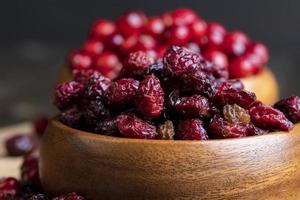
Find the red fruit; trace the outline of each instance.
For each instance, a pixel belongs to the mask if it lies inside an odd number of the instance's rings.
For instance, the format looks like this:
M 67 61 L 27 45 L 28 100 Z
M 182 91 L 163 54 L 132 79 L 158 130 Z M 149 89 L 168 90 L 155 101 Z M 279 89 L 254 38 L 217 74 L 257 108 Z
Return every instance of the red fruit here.
M 149 75 L 144 78 L 144 80 L 140 83 L 135 103 L 137 112 L 146 118 L 158 118 L 161 114 L 163 110 L 164 104 L 164 92 L 160 84 L 160 82 L 158 78 L 157 78 L 153 75 Z
M 250 62 L 253 67 L 253 74 L 257 74 L 261 72 L 263 70 L 264 64 L 263 64 L 261 59 L 258 55 L 251 53 L 246 53 L 246 54 L 241 57 L 243 57 Z
M 95 39 L 90 39 L 86 41 L 83 46 L 83 50 L 93 56 L 101 54 L 104 48 L 104 44 L 100 41 Z
M 191 37 L 194 42 L 199 42 L 200 40 L 204 35 L 206 31 L 207 26 L 204 20 L 203 20 L 199 18 L 197 19 L 193 22 L 193 23 L 189 25 L 189 28 L 191 33 Z
M 101 75 L 102 74 L 98 71 L 94 69 L 89 69 L 85 70 L 73 70 L 72 73 L 75 81 L 76 81 L 82 84 L 85 84 L 88 79 L 92 77 L 97 77 Z
M 300 98 L 297 96 L 290 96 L 290 97 L 283 99 L 277 102 L 273 107 L 279 110 L 284 113 L 284 114 L 290 121 L 294 123 L 298 123 L 300 120 Z
M 38 157 L 34 155 L 29 155 L 25 157 L 21 166 L 21 180 L 22 184 L 24 184 L 32 186 L 32 187 L 37 189 L 41 189 L 41 184 L 39 176 L 38 163 Z
M 4 178 L 0 179 L 0 199 L 3 200 L 15 199 L 16 196 L 19 192 L 21 186 L 20 185 L 19 181 L 14 178 L 10 177 L 6 178 Z
M 169 27 L 172 26 L 173 22 L 173 21 L 172 17 L 171 12 L 167 12 L 163 13 L 160 17 L 162 19 L 165 26 L 165 27 Z
M 129 53 L 130 53 L 136 49 L 136 47 L 135 49 L 138 39 L 138 37 L 136 36 L 132 36 L 125 38 L 125 39 L 119 48 L 120 48 L 119 51 L 121 52 L 122 56 L 127 57 Z
M 260 128 L 268 130 L 277 130 L 288 131 L 292 129 L 293 128 L 293 124 L 285 117 L 283 113 L 278 110 L 266 105 L 259 105 L 261 106 L 252 107 L 249 112 L 250 116 L 251 116 L 251 120 L 253 124 Z
M 169 46 L 167 45 L 161 45 L 156 49 L 158 56 L 158 58 L 163 58 L 164 55 Z
M 121 68 L 121 64 L 119 59 L 117 55 L 115 53 L 108 51 L 104 51 L 103 53 L 96 57 L 94 63 L 96 71 L 97 70 L 103 74 L 105 76 L 111 79 L 115 78 L 116 74 L 118 73 Z
M 194 52 L 200 54 L 201 52 L 201 50 L 198 44 L 193 42 L 189 42 L 191 43 L 187 43 L 185 46 L 185 47 Z
M 125 40 L 123 36 L 120 34 L 116 33 L 106 38 L 108 39 L 105 40 L 105 44 L 107 48 L 114 51 L 118 51 L 121 47 L 123 44 Z
M 269 55 L 268 48 L 262 43 L 258 42 L 254 42 L 250 44 L 247 49 L 246 53 L 250 54 L 254 54 L 258 56 L 260 60 L 260 63 L 263 64 L 267 63 L 269 59 Z
M 71 52 L 68 56 L 67 61 L 68 65 L 73 69 L 83 70 L 88 69 L 90 69 L 92 66 L 92 59 L 90 54 L 82 50 L 78 50 Z
M 134 102 L 138 88 L 139 88 L 139 82 L 133 79 L 121 79 L 112 83 L 109 87 L 105 92 L 104 97 L 106 101 L 107 104 L 113 109 L 119 110 L 125 108 L 127 108 L 134 104 Z
M 160 17 L 152 17 L 150 18 L 149 18 L 144 28 L 144 31 L 145 33 L 150 35 L 154 37 L 157 37 L 161 36 L 165 29 L 165 25 L 163 21 Z
M 45 116 L 41 116 L 37 118 L 36 118 L 34 122 L 35 133 L 39 136 L 42 136 L 43 135 L 48 124 L 49 119 L 47 119 L 49 118 Z
M 179 124 L 176 130 L 176 136 L 175 134 L 176 139 L 187 140 L 207 140 L 208 138 L 206 131 L 203 126 L 203 122 L 197 119 L 190 119 L 184 121 Z
M 77 108 L 79 107 L 75 106 L 73 107 L 68 109 L 61 112 L 58 118 L 60 122 L 61 122 L 66 125 L 73 128 L 80 128 L 82 124 L 82 121 L 83 117 L 82 112 Z
M 256 68 L 254 64 L 249 58 L 250 57 L 245 56 L 241 56 L 234 59 L 230 64 L 228 69 L 229 69 L 230 78 L 234 79 L 237 78 L 241 78 L 249 76 L 253 74 Z
M 71 107 L 79 102 L 84 92 L 84 87 L 82 84 L 75 81 L 68 81 L 70 82 L 65 82 L 58 85 L 55 89 L 55 95 L 54 104 L 61 110 Z
M 53 200 L 85 200 L 85 198 L 79 195 L 74 192 L 64 195 L 58 196 L 60 197 L 53 198 Z
M 192 10 L 185 8 L 175 9 L 171 14 L 172 20 L 172 24 L 177 26 L 184 25 L 188 25 L 194 22 L 198 17 L 196 13 Z
M 190 31 L 187 27 L 187 26 L 182 25 L 180 26 L 173 26 L 168 29 L 165 33 L 165 36 L 168 44 L 171 45 L 178 45 L 182 46 L 186 44 L 190 40 L 191 36 Z
M 204 55 L 204 58 L 209 61 L 213 62 L 214 64 L 219 66 L 219 67 L 227 69 L 228 67 L 228 60 L 227 56 L 223 52 L 216 49 L 212 49 L 214 48 L 207 50 Z
M 49 200 L 49 199 L 46 195 L 42 194 L 36 194 L 32 196 L 31 196 L 29 200 Z
M 217 23 L 208 23 L 207 26 L 205 34 L 201 39 L 201 44 L 206 46 L 207 47 L 221 47 L 221 46 L 223 43 L 226 33 L 226 32 L 225 28 L 221 25 Z
M 7 152 L 8 155 L 11 156 L 21 156 L 29 153 L 33 151 L 37 146 L 36 140 L 31 135 L 19 134 L 21 135 L 16 135 L 12 137 L 10 137 L 7 141 L 6 139 L 5 145 Z
M 112 118 L 110 118 L 103 120 L 99 121 L 96 125 L 95 132 L 104 135 L 109 135 L 114 136 L 118 135 L 119 131 L 118 130 L 117 123 L 116 119 Z
M 86 84 L 85 97 L 89 99 L 98 99 L 102 98 L 102 94 L 103 95 L 105 90 L 109 87 L 111 83 L 110 79 L 107 78 L 101 75 L 97 75 L 99 76 L 90 77 L 86 82 Z
M 235 31 L 237 32 L 232 32 L 227 34 L 224 41 L 223 46 L 224 49 L 228 56 L 232 56 L 235 57 L 240 56 L 244 54 L 250 41 L 247 35 L 241 32 Z
M 140 35 L 137 42 L 135 49 L 136 50 L 140 50 L 145 51 L 153 49 L 156 47 L 156 41 L 152 36 L 148 35 Z
M 113 21 L 104 19 L 101 19 L 97 21 L 93 24 L 91 31 L 91 36 L 101 40 L 107 39 L 106 38 L 116 32 L 116 27 Z
M 132 12 L 127 12 L 120 16 L 117 20 L 117 25 L 118 29 L 122 35 L 126 36 L 125 37 L 133 35 L 139 35 L 141 32 L 143 27 L 144 27 L 146 21 L 146 17 L 143 12 L 137 11 L 130 11 Z
M 97 100 L 92 100 L 87 103 L 84 107 L 83 112 L 84 119 L 87 125 L 91 127 L 95 127 L 98 122 L 106 118 L 110 117 L 111 113 L 109 109 L 106 107 L 101 99 L 95 99 Z
M 117 118 L 117 126 L 119 130 L 120 133 L 125 137 L 129 138 L 148 139 L 154 139 L 156 136 L 157 135 L 155 126 L 152 125 L 138 118 L 132 114 L 122 114 L 124 115 L 119 115 Z

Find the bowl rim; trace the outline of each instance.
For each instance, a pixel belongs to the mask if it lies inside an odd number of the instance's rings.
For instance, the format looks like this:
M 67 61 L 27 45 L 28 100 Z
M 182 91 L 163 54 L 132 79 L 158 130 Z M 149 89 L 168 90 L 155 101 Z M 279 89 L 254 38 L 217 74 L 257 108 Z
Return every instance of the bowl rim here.
M 66 125 L 59 121 L 55 118 L 54 118 L 50 120 L 49 124 L 51 124 L 57 128 L 62 129 L 71 134 L 90 139 L 111 142 L 134 143 L 145 143 L 150 144 L 148 143 L 155 144 L 153 143 L 162 144 L 203 144 L 223 142 L 242 141 L 253 141 L 259 139 L 274 138 L 274 136 L 293 136 L 290 134 L 296 135 L 298 135 L 292 132 L 296 129 L 296 125 L 300 130 L 300 123 L 296 124 L 294 124 L 294 126 L 292 130 L 288 132 L 281 131 L 273 132 L 263 135 L 250 136 L 246 137 L 234 138 L 219 139 L 205 140 L 173 140 L 151 139 L 146 139 L 126 138 L 103 135 L 85 131 L 73 128 Z

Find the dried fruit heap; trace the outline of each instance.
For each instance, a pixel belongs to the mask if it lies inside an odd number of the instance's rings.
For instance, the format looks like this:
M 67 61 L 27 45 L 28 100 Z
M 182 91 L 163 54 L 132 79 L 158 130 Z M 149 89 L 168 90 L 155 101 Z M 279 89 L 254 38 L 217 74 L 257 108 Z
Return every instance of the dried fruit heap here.
M 294 96 L 279 101 L 274 107 L 266 105 L 257 100 L 255 94 L 243 89 L 243 84 L 237 80 L 228 80 L 228 70 L 204 59 L 201 55 L 187 48 L 173 45 L 165 53 L 162 59 L 155 59 L 145 51 L 131 52 L 123 64 L 124 66 L 119 76 L 113 81 L 105 77 L 99 72 L 91 70 L 87 73 L 77 73 L 73 81 L 63 83 L 56 87 L 55 96 L 55 104 L 61 111 L 58 119 L 68 126 L 101 134 L 123 137 L 145 139 L 168 139 L 191 140 L 203 140 L 219 138 L 232 138 L 264 134 L 276 130 L 288 131 L 293 128 L 293 124 L 300 121 L 300 97 Z
M 166 49 L 171 45 L 180 45 L 202 54 L 204 58 L 216 64 L 221 68 L 228 68 L 229 72 L 230 78 L 239 78 L 248 76 L 259 73 L 269 58 L 268 50 L 265 45 L 259 42 L 253 42 L 245 33 L 238 31 L 227 32 L 221 24 L 213 22 L 206 22 L 192 10 L 183 8 L 168 12 L 163 13 L 159 16 L 147 17 L 142 11 L 133 11 L 122 14 L 115 22 L 107 19 L 100 19 L 95 22 L 91 28 L 88 39 L 84 43 L 80 49 L 71 52 L 67 59 L 67 63 L 75 75 L 79 73 L 89 73 L 88 70 L 93 69 L 99 71 L 105 76 L 112 79 L 118 76 L 122 66 L 134 70 L 135 75 L 141 73 L 143 69 L 150 61 L 138 55 L 134 55 L 139 59 L 140 64 L 137 69 L 135 62 L 129 63 L 122 65 L 123 60 L 132 52 L 140 50 L 157 59 L 162 57 Z

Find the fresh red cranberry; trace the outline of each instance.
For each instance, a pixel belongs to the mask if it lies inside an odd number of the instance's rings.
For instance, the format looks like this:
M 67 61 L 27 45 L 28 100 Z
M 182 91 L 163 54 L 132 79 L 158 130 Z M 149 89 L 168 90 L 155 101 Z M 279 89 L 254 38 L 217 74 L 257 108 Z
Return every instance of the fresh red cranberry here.
M 172 24 L 177 26 L 184 25 L 188 25 L 194 22 L 198 17 L 196 13 L 192 10 L 185 8 L 175 9 L 171 14 L 172 20 Z
M 222 68 L 226 68 L 227 70 L 228 66 L 228 60 L 227 56 L 223 52 L 216 49 L 210 48 L 212 49 L 207 50 L 204 55 L 204 58 L 208 60 L 209 61 L 210 61 L 219 66 Z
M 124 115 L 119 115 L 117 118 L 117 126 L 119 130 L 120 133 L 124 136 L 128 138 L 148 139 L 153 139 L 155 138 L 157 134 L 156 131 L 156 127 L 138 118 L 132 114 L 122 114 Z
M 36 118 L 34 122 L 35 133 L 39 136 L 42 136 L 43 135 L 48 124 L 49 119 L 48 118 L 47 116 L 41 116 L 37 118 Z
M 164 55 L 169 46 L 167 45 L 161 45 L 156 49 L 158 56 L 158 58 L 163 58 Z
M 82 123 L 83 116 L 81 111 L 79 110 L 77 106 L 75 106 L 73 107 L 68 109 L 61 112 L 58 118 L 60 122 L 61 122 L 66 125 L 73 128 L 80 128 L 80 127 Z
M 248 57 L 244 56 L 243 56 L 235 58 L 230 64 L 229 68 L 229 72 L 230 76 L 232 79 L 238 78 L 241 78 L 249 76 L 253 74 L 255 69 L 255 66 Z
M 179 76 L 187 72 L 192 71 L 197 68 L 199 64 L 201 59 L 199 55 L 191 51 L 184 47 L 175 46 L 171 46 L 166 52 L 163 59 L 164 64 L 167 72 L 172 75 Z
M 223 44 L 226 33 L 226 32 L 225 28 L 221 25 L 217 23 L 208 23 L 207 26 L 205 34 L 201 39 L 201 44 L 206 46 L 209 47 L 221 47 L 222 43 Z
M 109 87 L 111 83 L 110 79 L 107 78 L 101 75 L 97 75 L 99 76 L 92 77 L 87 80 L 86 83 L 85 97 L 86 97 L 89 99 L 98 99 L 102 98 L 103 95 L 105 90 Z
M 148 35 L 140 35 L 137 42 L 135 49 L 138 50 L 146 51 L 149 50 L 154 49 L 156 46 L 156 41 L 152 36 Z
M 137 91 L 139 87 L 139 81 L 137 81 L 133 79 L 121 79 L 112 83 L 109 87 L 105 92 L 104 96 L 107 104 L 113 109 L 117 110 L 129 107 L 134 104 L 134 100 L 136 96 Z
M 268 48 L 262 43 L 258 42 L 255 42 L 251 43 L 248 47 L 246 52 L 250 54 L 254 54 L 258 56 L 260 58 L 261 64 L 264 64 L 268 62 L 269 58 L 269 53 Z
M 150 18 L 149 18 L 144 28 L 144 31 L 145 33 L 150 35 L 156 38 L 160 36 L 161 36 L 165 29 L 165 25 L 163 21 L 160 17 L 152 17 Z
M 32 187 L 36 189 L 41 189 L 41 184 L 39 176 L 38 163 L 38 158 L 37 156 L 32 154 L 25 157 L 21 166 L 21 180 L 22 184 L 30 185 Z
M 176 136 L 175 134 L 176 139 L 187 140 L 207 140 L 208 138 L 206 130 L 204 129 L 202 121 L 201 121 L 197 119 L 191 119 L 183 121 L 179 124 L 176 130 Z
M 0 199 L 3 200 L 15 199 L 15 198 L 19 192 L 20 188 L 20 184 L 19 181 L 14 178 L 10 177 L 6 178 L 4 178 L 0 179 Z
M 165 27 L 169 27 L 172 26 L 173 22 L 173 21 L 172 17 L 171 12 L 164 12 L 166 13 L 162 13 L 160 17 L 162 19 L 165 26 Z
M 50 200 L 46 195 L 42 194 L 36 194 L 32 196 L 31 196 L 29 200 Z
M 86 123 L 89 127 L 93 127 L 94 126 L 100 121 L 106 118 L 110 117 L 111 113 L 110 111 L 104 104 L 101 99 L 95 99 L 97 100 L 92 100 L 87 103 L 84 107 L 83 112 L 84 119 Z
M 254 74 L 258 74 L 259 73 L 263 70 L 264 66 L 261 59 L 257 54 L 251 53 L 247 53 L 241 57 L 243 57 L 243 59 L 244 59 L 251 63 L 251 64 L 253 71 L 252 73 Z
M 21 135 L 16 135 L 6 140 L 5 144 L 8 156 L 19 156 L 27 154 L 31 152 L 35 149 L 37 145 L 36 141 L 33 136 L 26 134 L 19 134 Z
M 125 40 L 123 36 L 121 34 L 117 33 L 110 35 L 105 41 L 105 44 L 107 48 L 114 51 L 118 51 L 121 47 L 123 44 Z
M 104 44 L 100 41 L 96 39 L 90 39 L 88 40 L 84 43 L 83 50 L 91 55 L 96 56 L 94 55 L 98 55 L 102 53 L 104 48 Z
M 164 104 L 164 92 L 160 84 L 160 82 L 158 78 L 157 78 L 153 75 L 149 75 L 145 77 L 145 79 L 140 83 L 139 88 L 137 94 L 135 105 L 136 105 L 136 109 L 138 113 L 146 118 L 158 118 L 161 114 L 163 110 Z
M 245 33 L 236 31 L 237 32 L 232 32 L 227 34 L 224 41 L 223 46 L 223 47 L 225 51 L 229 56 L 233 56 L 235 57 L 240 56 L 244 54 L 250 41 L 249 40 L 248 36 Z
M 197 19 L 189 25 L 189 28 L 191 33 L 191 37 L 194 42 L 199 42 L 200 40 L 204 35 L 206 31 L 206 28 L 207 26 L 205 21 L 199 18 Z
M 261 106 L 252 107 L 249 112 L 251 117 L 251 120 L 257 127 L 268 130 L 277 130 L 288 131 L 292 129 L 293 128 L 293 124 L 285 117 L 283 113 L 278 110 L 271 107 L 272 106 L 264 105 L 259 105 Z
M 72 73 L 75 81 L 79 82 L 80 83 L 85 84 L 88 79 L 92 77 L 96 77 L 101 76 L 101 73 L 98 71 L 94 69 L 89 69 L 85 70 L 73 70 Z
M 145 53 L 149 56 L 155 59 L 158 59 L 158 54 L 156 50 L 154 49 L 149 49 L 151 50 L 146 50 Z
M 70 82 L 65 82 L 58 85 L 55 90 L 55 98 L 54 102 L 57 107 L 61 110 L 71 107 L 76 104 L 78 103 L 84 92 L 84 87 L 82 84 L 75 81 L 68 81 Z
M 174 105 L 173 105 L 175 109 L 179 114 L 184 116 L 187 117 L 208 117 L 210 111 L 210 107 L 208 99 L 199 95 L 192 95 L 194 96 L 186 97 L 181 97 L 176 100 Z
M 68 65 L 73 69 L 83 70 L 88 69 L 90 69 L 92 66 L 92 59 L 90 54 L 82 50 L 78 50 L 71 52 L 68 56 L 67 61 Z
M 194 52 L 200 54 L 201 52 L 201 50 L 198 44 L 194 42 L 189 42 L 191 43 L 187 43 L 185 46 L 185 47 Z
M 278 109 L 279 110 L 284 113 L 284 114 L 290 121 L 294 123 L 298 123 L 300 120 L 300 98 L 297 96 L 291 96 L 287 98 L 281 100 L 276 103 L 275 102 L 274 108 Z
M 130 53 L 136 49 L 136 45 L 138 41 L 138 37 L 136 36 L 132 36 L 125 38 L 124 42 L 122 44 L 119 49 L 119 50 L 122 55 L 122 56 L 127 57 L 129 53 Z
M 184 45 L 190 40 L 191 36 L 190 31 L 187 26 L 182 25 L 180 26 L 173 26 L 168 29 L 165 33 L 165 38 L 166 36 L 167 43 L 171 45 L 171 44 L 183 46 Z
M 85 200 L 85 198 L 79 195 L 74 192 L 64 195 L 58 196 L 60 197 L 53 198 L 53 200 Z
M 118 72 L 121 68 L 121 64 L 119 59 L 117 55 L 115 53 L 108 51 L 104 51 L 104 52 L 95 58 L 95 62 L 94 64 L 96 69 L 100 72 L 105 76 L 111 79 L 115 78 Z
M 94 37 L 98 39 L 103 40 L 105 39 L 109 36 L 116 32 L 116 27 L 113 21 L 104 19 L 100 19 L 94 23 L 92 27 L 91 32 L 92 37 Z
M 112 118 L 110 118 L 103 120 L 99 121 L 96 125 L 95 132 L 99 134 L 106 135 L 114 136 L 118 135 L 119 131 L 118 130 L 117 123 L 116 119 Z
M 117 21 L 117 25 L 118 29 L 122 35 L 127 36 L 135 35 L 139 35 L 141 32 L 146 22 L 146 17 L 143 12 L 137 11 L 130 11 L 132 12 L 127 12 L 120 16 Z

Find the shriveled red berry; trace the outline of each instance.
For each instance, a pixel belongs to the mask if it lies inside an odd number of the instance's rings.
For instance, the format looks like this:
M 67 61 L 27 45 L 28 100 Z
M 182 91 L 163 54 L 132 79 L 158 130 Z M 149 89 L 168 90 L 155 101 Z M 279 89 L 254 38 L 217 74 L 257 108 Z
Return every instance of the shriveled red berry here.
M 216 23 L 208 23 L 207 26 L 205 34 L 201 39 L 201 44 L 210 47 L 221 47 L 222 43 L 223 44 L 226 33 L 226 31 L 224 27 L 220 24 Z
M 207 140 L 208 138 L 207 133 L 203 126 L 203 122 L 197 119 L 190 119 L 184 121 L 179 124 L 176 130 L 176 136 L 175 134 L 176 139 L 187 140 Z
M 268 130 L 277 130 L 288 131 L 292 129 L 293 128 L 293 124 L 285 117 L 283 113 L 278 110 L 271 107 L 272 106 L 264 105 L 259 105 L 261 106 L 252 107 L 249 112 L 250 116 L 251 116 L 251 120 L 253 124 L 260 128 Z
M 34 120 L 34 124 L 35 132 L 38 136 L 42 136 L 43 135 L 48 124 L 49 119 L 48 118 L 47 116 L 41 116 L 39 117 Z
M 156 138 L 159 139 L 170 140 L 174 139 L 175 132 L 173 122 L 169 120 L 168 120 L 163 123 L 163 124 L 159 126 L 157 130 L 157 134 Z
M 188 25 L 194 22 L 198 17 L 196 13 L 193 10 L 185 8 L 175 9 L 171 14 L 172 20 L 172 24 L 175 25 Z
M 255 126 L 255 125 L 251 123 L 247 125 L 247 136 L 255 136 L 262 135 L 268 133 L 268 131 L 261 129 Z
M 116 27 L 113 21 L 105 19 L 98 19 L 93 25 L 91 31 L 91 36 L 101 40 L 107 39 L 106 38 L 116 32 Z
M 244 109 L 236 104 L 230 105 L 228 104 L 223 107 L 223 115 L 226 120 L 226 121 L 234 123 L 238 123 L 243 124 L 245 125 L 250 123 L 251 120 L 248 111 Z
M 21 166 L 21 180 L 22 184 L 30 185 L 32 187 L 36 189 L 41 189 L 41 184 L 39 176 L 38 163 L 38 158 L 36 155 L 32 154 L 25 157 Z
M 92 77 L 96 77 L 101 76 L 101 73 L 98 71 L 94 69 L 80 70 L 76 70 L 76 69 L 72 71 L 73 77 L 74 75 L 74 80 L 80 83 L 85 84 L 88 79 Z
M 32 196 L 28 199 L 31 200 L 49 200 L 49 198 L 44 194 L 36 194 Z
M 193 118 L 194 117 L 208 117 L 210 109 L 210 106 L 207 98 L 204 97 L 199 95 L 192 95 L 194 96 L 186 97 L 182 97 L 178 98 L 173 106 L 174 106 L 174 108 L 179 114 L 184 116 Z
M 165 29 L 165 25 L 163 21 L 160 17 L 152 17 L 148 19 L 146 24 L 144 28 L 144 32 L 154 37 L 158 37 L 161 36 Z
M 138 118 L 132 114 L 122 114 L 124 115 L 119 115 L 117 118 L 117 126 L 119 130 L 120 133 L 125 137 L 129 138 L 148 139 L 153 139 L 155 138 L 157 134 L 156 131 L 156 127 L 150 124 L 149 123 Z
M 111 114 L 110 110 L 108 109 L 100 99 L 95 99 L 97 100 L 92 100 L 87 103 L 84 107 L 83 111 L 83 115 L 86 123 L 91 127 L 93 127 L 101 120 L 109 117 Z
M 233 80 L 235 78 L 239 78 L 246 77 L 252 75 L 255 71 L 255 66 L 253 62 L 252 63 L 248 56 L 242 56 L 234 59 L 230 64 L 228 69 L 229 69 L 230 76 Z
M 229 62 L 227 56 L 223 52 L 216 49 L 210 48 L 212 49 L 207 50 L 204 54 L 205 55 L 203 55 L 205 59 L 212 62 L 216 65 L 222 68 L 223 68 L 227 69 L 229 64 L 228 64 Z
M 82 112 L 77 108 L 79 107 L 75 106 L 73 107 L 63 111 L 60 113 L 58 118 L 60 122 L 62 122 L 64 124 L 73 128 L 80 128 L 83 117 Z
M 3 200 L 15 199 L 17 194 L 18 194 L 21 186 L 20 185 L 19 181 L 14 178 L 10 177 L 6 177 L 8 178 L 4 178 L 0 179 L 0 199 Z
M 225 51 L 229 56 L 233 56 L 235 57 L 240 56 L 245 53 L 245 52 L 250 41 L 248 37 L 245 33 L 237 31 L 229 33 L 228 33 L 225 38 L 223 45 L 223 47 Z
M 207 25 L 206 25 L 205 21 L 199 18 L 197 19 L 190 24 L 189 27 L 191 34 L 191 39 L 195 42 L 199 42 L 202 37 L 204 36 L 206 29 Z
M 103 95 L 106 89 L 110 86 L 111 82 L 109 79 L 101 75 L 97 75 L 99 76 L 92 77 L 87 80 L 86 85 L 85 97 L 86 97 L 89 99 L 98 99 L 102 98 Z
M 250 54 L 254 54 L 258 56 L 260 58 L 260 62 L 263 64 L 267 63 L 269 59 L 269 53 L 268 48 L 262 43 L 258 42 L 254 42 L 250 44 L 247 48 L 246 53 Z
M 109 135 L 114 136 L 118 134 L 119 133 L 117 125 L 117 122 L 115 118 L 110 118 L 103 120 L 99 121 L 96 125 L 95 132 L 99 134 L 105 135 Z
M 149 75 L 153 74 L 160 79 L 162 79 L 164 76 L 164 66 L 162 61 L 160 60 L 157 61 L 150 65 L 146 68 L 145 67 L 144 73 L 145 75 Z
M 60 197 L 53 198 L 53 200 L 85 200 L 85 198 L 79 195 L 74 192 L 64 195 L 58 196 Z
M 71 52 L 68 56 L 67 61 L 68 65 L 73 69 L 83 70 L 92 68 L 92 58 L 90 54 L 82 50 L 78 50 Z
M 184 47 L 181 47 L 173 45 L 166 52 L 163 59 L 164 64 L 167 72 L 171 75 L 179 76 L 185 73 L 192 71 L 197 68 L 199 64 L 201 59 L 199 55 L 191 51 Z
M 279 110 L 284 113 L 284 114 L 290 121 L 294 123 L 298 123 L 300 120 L 300 100 L 299 96 L 291 96 L 287 98 L 281 100 L 276 103 L 275 102 L 274 108 L 278 109 Z
M 37 143 L 33 136 L 26 134 L 20 134 L 9 138 L 10 139 L 6 140 L 5 145 L 7 153 L 10 156 L 19 156 L 27 154 L 31 152 L 37 147 Z
M 116 33 L 106 38 L 108 39 L 105 40 L 105 44 L 107 48 L 113 51 L 118 51 L 121 47 L 123 44 L 125 40 L 125 39 L 121 34 L 117 33 Z
M 183 46 L 184 45 L 190 40 L 191 36 L 191 35 L 190 31 L 188 27 L 184 25 L 180 25 L 182 26 L 173 26 L 167 29 L 165 33 L 165 38 L 166 36 L 167 43 L 171 45 L 171 44 Z
M 84 92 L 84 87 L 82 84 L 75 81 L 68 81 L 70 82 L 65 82 L 58 85 L 55 89 L 55 95 L 54 104 L 61 110 L 71 107 L 76 104 L 78 103 Z
M 83 46 L 83 50 L 87 52 L 88 53 L 93 56 L 98 55 L 102 53 L 104 48 L 104 44 L 100 41 L 96 39 L 90 39 L 86 41 Z
M 215 63 L 209 61 L 202 59 L 204 60 L 201 60 L 200 70 L 209 75 L 214 77 L 216 79 L 228 80 L 229 76 L 228 68 L 224 66 L 215 64 Z
M 137 43 L 135 49 L 135 50 L 139 50 L 144 51 L 151 50 L 155 48 L 156 48 L 156 41 L 153 37 L 149 35 L 143 34 L 138 37 Z
M 122 35 L 126 36 L 135 35 L 139 35 L 141 32 L 146 22 L 146 16 L 140 11 L 129 11 L 131 12 L 127 12 L 120 16 L 117 20 L 117 25 L 118 29 Z
M 112 83 L 109 87 L 105 92 L 104 97 L 107 104 L 113 109 L 117 109 L 117 110 L 130 107 L 134 104 L 134 102 L 138 88 L 139 88 L 139 81 L 137 81 L 133 79 L 121 79 Z
M 96 57 L 94 63 L 96 71 L 97 69 L 102 74 L 107 77 L 111 79 L 115 78 L 117 74 L 121 68 L 121 63 L 118 57 L 115 53 L 108 51 L 104 51 L 103 53 Z
M 135 103 L 137 112 L 146 118 L 156 118 L 160 116 L 163 110 L 164 102 L 164 92 L 160 84 L 160 82 L 158 78 L 157 78 L 153 75 L 149 75 L 144 78 L 144 80 L 140 83 L 139 88 L 137 94 Z

